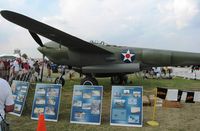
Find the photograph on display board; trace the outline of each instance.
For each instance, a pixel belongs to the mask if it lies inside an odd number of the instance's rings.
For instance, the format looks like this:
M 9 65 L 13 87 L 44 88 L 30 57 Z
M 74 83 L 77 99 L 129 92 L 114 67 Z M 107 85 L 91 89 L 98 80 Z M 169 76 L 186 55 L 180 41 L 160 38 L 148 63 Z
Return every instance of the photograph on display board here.
M 101 91 L 95 90 L 93 91 L 92 92 L 92 96 L 100 96 L 101 95 L 100 92 Z
M 47 96 L 51 96 L 58 97 L 59 93 L 59 89 L 53 88 L 47 88 Z
M 123 94 L 126 95 L 130 95 L 130 90 L 127 90 L 127 89 L 123 91 Z
M 92 100 L 91 109 L 91 114 L 100 114 L 101 104 L 101 100 Z
M 45 114 L 48 115 L 55 115 L 56 114 L 55 111 L 55 107 L 53 106 L 46 106 L 45 109 Z
M 11 85 L 12 94 L 15 105 L 14 106 L 14 111 L 9 113 L 14 115 L 18 116 L 21 116 L 22 114 L 22 113 L 25 103 L 28 92 L 29 86 L 29 82 L 19 81 L 13 80 L 12 84 Z
M 50 105 L 55 105 L 56 103 L 56 97 L 52 96 L 48 97 L 47 98 L 47 104 Z
M 125 100 L 121 99 L 115 99 L 114 102 L 114 108 L 125 108 Z
M 126 113 L 126 109 L 113 109 L 112 114 L 112 119 L 115 120 L 125 121 L 126 119 L 127 114 Z
M 46 98 L 44 97 L 37 97 L 36 100 L 35 104 L 38 105 L 44 105 L 45 103 Z
M 74 93 L 75 96 L 82 96 L 82 91 L 78 90 L 75 90 Z
M 142 127 L 143 121 L 143 112 L 142 108 L 143 106 L 142 99 L 142 95 L 143 91 L 142 87 L 138 86 L 114 86 L 112 87 L 111 102 L 111 106 L 110 121 L 110 125 L 123 126 L 129 126 Z
M 37 115 L 41 113 L 44 113 L 44 107 L 35 107 L 34 110 L 34 114 L 38 114 Z
M 83 98 L 88 99 L 90 99 L 92 96 L 92 94 L 90 93 L 83 93 Z
M 85 114 L 87 113 L 83 112 L 75 112 L 74 114 L 74 118 L 78 121 L 84 121 L 85 119 Z
M 137 105 L 137 98 L 128 98 L 128 104 L 131 105 Z
M 16 101 L 21 102 L 23 102 L 25 97 L 26 96 L 22 94 L 18 94 L 16 100 Z
M 22 86 L 21 88 L 21 92 L 24 93 L 28 92 L 27 91 L 27 88 L 29 87 L 26 86 Z
M 15 101 L 17 97 L 18 96 L 13 94 L 12 97 L 13 95 L 13 100 Z
M 101 86 L 91 86 L 75 85 L 73 91 L 72 106 L 71 111 L 70 122 L 72 123 L 85 124 L 100 125 L 101 121 L 102 100 L 103 87 Z
M 139 113 L 140 111 L 140 107 L 131 107 L 131 113 Z
M 116 97 L 121 97 L 121 92 L 119 91 L 115 91 L 113 96 Z
M 78 107 L 82 107 L 82 101 L 78 100 L 74 100 L 73 105 L 73 106 Z
M 131 123 L 139 123 L 140 116 L 138 115 L 129 115 L 128 118 L 128 122 Z
M 61 89 L 62 86 L 59 84 L 37 84 L 36 87 L 33 103 L 32 110 L 31 119 L 33 119 L 37 120 L 40 113 L 44 113 L 45 117 L 45 120 L 50 121 L 58 121 L 59 107 L 60 103 Z
M 86 110 L 90 110 L 91 108 L 91 103 L 83 103 L 82 105 L 82 109 Z
M 134 97 L 137 98 L 141 97 L 141 92 L 137 91 L 134 91 L 133 94 Z
M 20 112 L 20 111 L 22 107 L 22 105 L 20 104 L 16 104 L 14 105 L 14 109 L 16 112 Z
M 40 87 L 36 88 L 36 94 L 41 95 L 45 95 L 46 93 L 46 91 L 44 87 Z

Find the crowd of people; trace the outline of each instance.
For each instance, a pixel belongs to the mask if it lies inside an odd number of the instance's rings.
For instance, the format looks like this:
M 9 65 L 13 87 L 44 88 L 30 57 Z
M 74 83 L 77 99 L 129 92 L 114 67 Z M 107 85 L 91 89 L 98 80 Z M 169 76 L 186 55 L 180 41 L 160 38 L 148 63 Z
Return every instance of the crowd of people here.
M 46 60 L 42 62 L 32 59 L 26 59 L 22 57 L 20 58 L 11 59 L 5 58 L 0 58 L 0 131 L 8 130 L 9 126 L 7 126 L 7 122 L 5 125 L 5 114 L 8 112 L 12 112 L 14 108 L 14 102 L 10 85 L 12 83 L 12 79 L 13 80 L 30 81 L 34 79 L 36 81 L 40 79 L 41 71 L 43 62 L 47 69 L 47 76 L 48 78 L 51 77 L 51 62 Z
M 41 70 L 42 66 L 42 62 L 37 61 L 39 60 L 30 59 L 26 59 L 22 57 L 22 58 L 9 59 L 1 58 L 0 59 L 0 77 L 6 80 L 10 83 L 12 82 L 12 80 L 30 81 L 38 81 L 40 78 Z M 45 61 L 45 65 L 47 66 L 48 73 L 48 77 L 52 76 L 51 75 L 51 70 L 50 63 L 49 61 Z
M 170 67 L 154 67 L 148 70 L 145 70 L 144 73 L 144 78 L 158 78 L 156 79 L 162 78 L 166 78 L 171 79 L 172 78 L 171 74 L 172 72 L 172 68 Z

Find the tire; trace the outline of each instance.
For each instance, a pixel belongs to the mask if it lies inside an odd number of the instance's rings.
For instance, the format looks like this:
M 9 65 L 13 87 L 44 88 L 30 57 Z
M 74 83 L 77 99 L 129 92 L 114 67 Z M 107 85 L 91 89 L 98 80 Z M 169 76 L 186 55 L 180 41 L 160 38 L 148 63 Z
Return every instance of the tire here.
M 57 84 L 61 84 L 63 87 L 65 83 L 65 80 L 61 77 L 62 78 L 58 77 L 56 78 L 54 83 Z
M 118 85 L 121 83 L 121 80 L 119 76 L 114 76 L 112 77 L 111 78 L 111 84 Z
M 92 77 L 86 77 L 82 79 L 80 84 L 83 85 L 98 85 L 98 81 L 94 78 Z
M 121 82 L 122 80 L 122 84 L 128 84 L 128 76 L 127 75 L 123 75 L 122 78 Z
M 120 76 L 115 76 L 111 77 L 111 84 L 117 85 L 126 84 L 127 84 L 128 80 L 128 79 L 127 75 L 118 75 Z

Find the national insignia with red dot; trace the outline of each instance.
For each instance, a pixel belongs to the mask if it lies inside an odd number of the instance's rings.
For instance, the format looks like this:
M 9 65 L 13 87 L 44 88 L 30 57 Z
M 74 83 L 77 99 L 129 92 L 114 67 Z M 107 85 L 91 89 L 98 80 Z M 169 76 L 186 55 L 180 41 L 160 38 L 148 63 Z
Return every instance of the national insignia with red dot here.
M 130 51 L 129 49 L 122 51 L 121 56 L 121 60 L 122 58 L 123 62 L 128 63 L 132 63 L 135 59 L 135 53 Z

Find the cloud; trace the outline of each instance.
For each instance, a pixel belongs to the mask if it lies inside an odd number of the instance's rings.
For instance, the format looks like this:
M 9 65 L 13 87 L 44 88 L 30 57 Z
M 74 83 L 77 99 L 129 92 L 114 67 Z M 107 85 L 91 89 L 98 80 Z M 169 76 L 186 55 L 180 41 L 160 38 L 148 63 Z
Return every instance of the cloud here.
M 196 1 L 194 0 L 168 0 L 170 1 L 160 2 L 162 3 L 158 4 L 158 8 L 162 16 L 161 18 L 161 22 L 163 22 L 165 24 L 169 24 L 174 23 L 178 29 L 181 29 L 187 26 L 194 17 L 196 15 L 199 13 L 198 5 Z
M 72 35 L 87 41 L 94 40 L 104 41 L 110 44 L 115 44 L 119 45 L 143 47 L 148 48 L 174 49 L 181 50 L 200 51 L 200 49 L 196 48 L 199 44 L 200 39 L 197 34 L 200 34 L 199 21 L 200 21 L 199 6 L 198 0 L 170 0 L 166 1 L 158 0 L 105 0 L 61 0 L 54 2 L 46 0 L 41 1 L 39 0 L 34 1 L 22 0 L 18 3 L 16 3 L 17 6 L 11 8 L 11 1 L 18 2 L 13 0 L 7 1 L 9 2 L 0 1 L 0 5 L 5 5 L 0 8 L 7 8 L 21 13 L 52 26 Z M 20 43 L 22 49 L 31 53 L 35 56 L 39 54 L 38 51 L 32 52 L 28 49 L 32 49 L 36 50 L 37 45 L 28 33 L 28 31 L 8 22 L 1 17 L 0 20 L 0 35 L 4 37 L 0 37 L 0 45 L 5 45 L 0 50 L 2 53 L 3 49 L 13 49 L 17 47 L 15 43 Z M 42 38 L 43 43 L 50 40 Z M 48 3 L 48 7 L 43 5 Z
M 108 0 L 110 1 L 102 0 L 85 0 L 83 1 L 79 0 L 75 1 L 71 0 L 61 0 L 59 1 L 60 9 L 60 13 L 59 17 L 65 18 L 66 24 L 64 28 L 63 27 L 64 31 L 65 31 L 73 34 L 87 40 L 94 39 L 107 39 L 120 36 L 122 34 L 128 34 L 125 32 L 128 32 L 134 30 L 139 26 L 144 17 L 143 13 L 144 14 L 151 10 L 148 6 L 149 2 L 145 0 L 128 0 L 125 2 L 122 0 Z
M 9 38 L 5 41 L 0 43 L 1 47 L 1 50 L 6 52 L 9 53 L 14 53 L 15 48 L 16 49 L 20 49 L 22 54 L 25 53 L 30 57 L 34 57 L 35 55 L 36 59 L 38 57 L 42 57 L 41 52 L 40 54 L 38 50 L 37 52 L 37 49 L 38 45 L 36 43 L 28 33 L 28 31 L 23 29 L 24 28 L 19 27 L 15 27 L 13 31 L 14 33 L 9 34 Z

